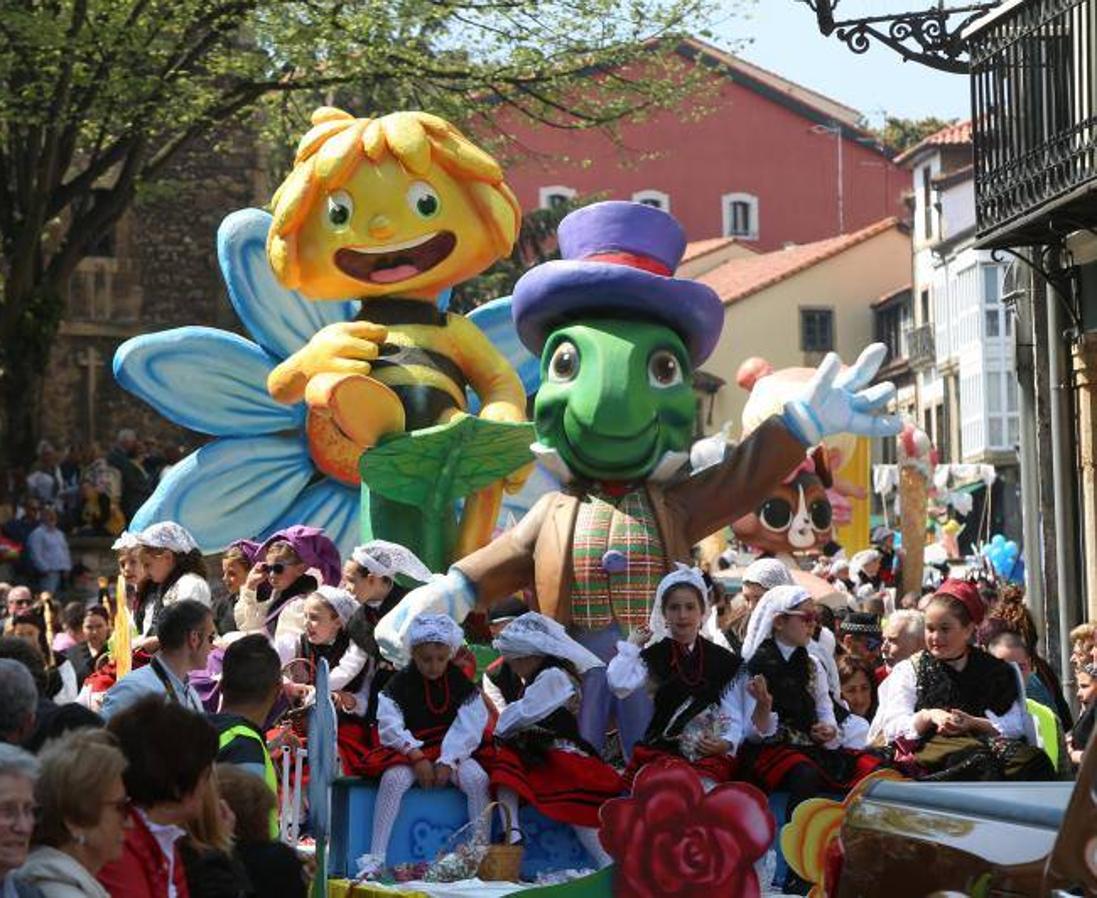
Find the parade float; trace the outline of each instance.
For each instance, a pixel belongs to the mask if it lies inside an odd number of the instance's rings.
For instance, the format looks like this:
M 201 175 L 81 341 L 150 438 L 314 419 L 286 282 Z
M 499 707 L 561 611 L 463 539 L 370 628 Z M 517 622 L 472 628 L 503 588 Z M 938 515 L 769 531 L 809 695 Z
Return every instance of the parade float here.
M 119 382 L 177 423 L 216 438 L 172 469 L 132 525 L 170 518 L 184 523 L 208 552 L 245 535 L 262 537 L 293 523 L 323 527 L 343 550 L 373 535 L 405 543 L 444 575 L 409 594 L 374 632 L 383 652 L 398 660 L 407 624 L 419 613 L 442 610 L 458 620 L 522 589 L 544 615 L 583 629 L 585 645 L 605 660 L 613 654 L 620 629 L 647 624 L 655 585 L 698 541 L 749 513 L 804 467 L 807 450 L 836 432 L 880 436 L 896 432 L 897 422 L 878 414 L 894 394 L 890 385 L 869 386 L 884 352 L 874 345 L 846 370 L 835 355 L 790 390 L 742 442 L 696 473 L 688 463 L 695 408 L 691 374 L 713 351 L 723 324 L 723 306 L 709 287 L 673 276 L 686 244 L 681 227 L 663 211 L 637 203 L 602 202 L 570 214 L 559 227 L 561 259 L 536 267 L 521 278 L 511 299 L 488 304 L 467 320 L 440 308 L 451 285 L 480 271 L 510 248 L 519 213 L 495 163 L 440 118 L 413 112 L 364 120 L 322 108 L 298 148 L 294 169 L 274 197 L 273 214 L 249 209 L 226 218 L 218 235 L 218 256 L 232 303 L 253 340 L 211 328 L 187 328 L 135 338 L 121 347 L 114 363 Z M 727 886 L 739 895 L 759 894 L 753 866 L 772 841 L 775 825 L 762 795 L 743 785 L 721 786 L 705 796 L 694 772 L 644 772 L 632 797 L 605 806 L 601 844 L 618 862 L 618 869 L 554 887 L 576 895 L 636 895 L 670 875 L 631 856 L 669 795 L 692 797 L 679 814 L 658 821 L 659 839 L 695 846 L 708 860 L 675 871 L 681 896 Z M 373 788 L 369 782 L 337 779 L 334 765 L 320 764 L 310 778 L 322 891 L 330 871 L 332 894 L 373 894 L 336 876 L 353 877 L 372 815 Z M 439 860 L 465 813 L 458 795 L 412 790 L 389 849 L 389 866 L 417 871 Z M 590 866 L 569 830 L 524 808 L 519 822 L 525 841 L 523 877 Z M 641 704 L 624 715 L 593 670 L 584 681 L 583 734 L 600 745 L 610 713 L 616 714 L 626 747 L 644 710 Z M 533 457 L 559 485 L 543 494 L 521 520 L 491 541 L 504 489 L 521 486 Z M 532 425 L 524 421 L 526 393 L 538 385 Z M 326 726 L 315 724 L 310 751 L 324 751 Z M 735 864 L 713 851 L 736 845 Z M 476 327 L 477 317 L 504 353 Z

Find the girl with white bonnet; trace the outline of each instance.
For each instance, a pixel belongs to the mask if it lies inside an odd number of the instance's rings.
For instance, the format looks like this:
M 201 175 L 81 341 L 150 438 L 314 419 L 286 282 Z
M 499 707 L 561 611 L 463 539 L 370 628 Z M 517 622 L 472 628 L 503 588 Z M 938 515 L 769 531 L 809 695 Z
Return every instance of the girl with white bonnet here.
M 470 822 L 480 819 L 489 801 L 487 773 L 472 756 L 480 746 L 488 720 L 488 711 L 478 688 L 453 664 L 452 657 L 463 642 L 463 634 L 456 622 L 445 614 L 418 614 L 408 629 L 405 647 L 412 661 L 391 678 L 378 698 L 378 725 L 380 745 L 367 754 L 362 767 L 362 775 L 380 778 L 375 810 L 370 853 L 375 865 L 383 865 L 391 833 L 405 793 L 415 784 L 426 790 L 454 785 L 466 794 Z
M 580 735 L 577 713 L 581 697 L 579 683 L 584 672 L 603 665 L 601 659 L 569 637 L 561 624 L 533 611 L 515 618 L 498 634 L 493 644 L 523 683 L 522 695 L 502 708 L 494 732 L 496 743 L 492 754 L 491 781 L 500 802 L 508 807 L 512 821 L 517 820 L 519 798 L 537 807 L 545 816 L 572 826 L 584 848 L 600 868 L 611 863 L 597 838 L 599 808 L 606 801 L 621 794 L 625 786 L 621 778 Z M 511 839 L 517 841 L 521 833 L 511 832 Z
M 618 643 L 618 652 L 608 665 L 607 681 L 612 691 L 621 698 L 646 685 L 653 694 L 654 713 L 643 739 L 635 747 L 624 777 L 629 784 L 643 765 L 671 756 L 686 759 L 701 777 L 706 789 L 735 778 L 736 754 L 748 726 L 768 736 L 774 732 L 764 680 L 738 677 L 742 658 L 703 637 L 701 630 L 706 608 L 707 587 L 699 570 L 681 565 L 661 580 L 655 596 L 651 630 L 637 630 L 628 641 Z
M 283 667 L 295 661 L 303 661 L 302 674 L 294 678 L 294 683 L 287 685 L 287 691 L 308 702 L 314 693 L 316 669 L 321 660 L 326 660 L 330 670 L 337 667 L 351 646 L 346 627 L 358 606 L 353 597 L 346 591 L 332 586 L 322 585 L 306 597 L 304 605 L 304 632 L 299 635 L 285 634 L 274 639 Z M 362 717 L 369 703 L 370 682 L 363 672 L 337 686 L 331 686 L 332 698 L 338 713 L 338 745 L 345 775 L 356 775 L 364 757 L 372 746 L 368 728 Z
M 366 679 L 372 697 L 362 712 L 370 723 L 375 718 L 378 693 L 391 675 L 393 669 L 382 660 L 373 635 L 377 622 L 398 604 L 406 591 L 395 583 L 398 575 L 420 584 L 431 579 L 431 572 L 415 554 L 399 544 L 377 539 L 356 547 L 343 565 L 341 587 L 356 600 L 355 611 L 345 627 L 351 642 L 339 665 L 333 668 L 330 681 L 333 689 L 343 689 L 348 682 L 362 674 Z
M 790 812 L 802 800 L 826 791 L 844 791 L 881 764 L 877 759 L 840 748 L 840 737 L 825 669 L 820 661 L 808 652 L 817 617 L 808 590 L 795 586 L 780 586 L 769 591 L 755 610 L 743 648 L 744 661 L 751 676 L 764 677 L 773 700 L 773 711 L 777 718 L 775 733 L 744 749 L 743 762 L 751 777 L 767 791 L 790 791 Z
M 144 640 L 135 646 L 150 651 L 155 651 L 155 625 L 161 611 L 171 603 L 190 598 L 212 608 L 212 598 L 202 554 L 193 536 L 181 525 L 171 520 L 150 525 L 136 536 L 140 560 L 147 578 L 138 589 L 135 622 Z

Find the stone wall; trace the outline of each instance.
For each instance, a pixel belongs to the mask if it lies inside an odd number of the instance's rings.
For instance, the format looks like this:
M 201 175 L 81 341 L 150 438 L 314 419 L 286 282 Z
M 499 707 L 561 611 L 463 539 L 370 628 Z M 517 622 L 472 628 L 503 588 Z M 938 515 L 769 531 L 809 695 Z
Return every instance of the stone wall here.
M 67 314 L 52 352 L 49 372 L 42 399 L 41 436 L 61 444 L 94 441 L 109 447 L 118 428 L 129 427 L 158 440 L 196 446 L 204 438 L 176 426 L 120 388 L 114 380 L 111 367 L 115 349 L 130 336 L 194 323 L 239 331 L 240 325 L 229 303 L 216 261 L 216 229 L 227 213 L 268 201 L 259 149 L 251 135 L 238 131 L 190 150 L 171 169 L 165 181 L 147 192 L 115 227 L 113 254 L 85 259 L 70 285 Z

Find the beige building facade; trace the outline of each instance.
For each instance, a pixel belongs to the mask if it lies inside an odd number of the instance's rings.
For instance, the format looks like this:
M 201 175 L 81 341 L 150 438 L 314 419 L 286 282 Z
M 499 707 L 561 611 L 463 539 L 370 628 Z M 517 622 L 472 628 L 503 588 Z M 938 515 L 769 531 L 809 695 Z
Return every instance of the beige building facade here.
M 719 344 L 700 371 L 726 382 L 710 396 L 703 398 L 702 419 L 705 433 L 713 433 L 730 421 L 732 436 L 738 438 L 747 392 L 736 384 L 738 368 L 747 358 L 761 357 L 776 370 L 788 367 L 815 367 L 830 349 L 838 352 L 845 363 L 851 363 L 874 338 L 873 302 L 910 284 L 911 242 L 908 229 L 892 217 L 852 234 L 768 253 L 732 259 L 698 276 L 698 280 L 714 288 L 725 304 L 725 321 Z

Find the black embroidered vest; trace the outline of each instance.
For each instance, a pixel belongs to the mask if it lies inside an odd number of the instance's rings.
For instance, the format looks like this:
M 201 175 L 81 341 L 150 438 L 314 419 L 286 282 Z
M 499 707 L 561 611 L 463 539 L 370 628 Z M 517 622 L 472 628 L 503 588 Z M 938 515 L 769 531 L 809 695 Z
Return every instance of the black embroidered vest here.
M 917 693 L 915 710 L 934 709 L 959 709 L 973 716 L 983 717 L 988 710 L 999 716 L 1004 715 L 1019 696 L 1016 675 L 1008 663 L 1000 660 L 979 649 L 972 648 L 962 671 L 957 671 L 945 662 L 937 660 L 927 651 L 920 652 L 911 659 L 915 672 Z
M 642 651 L 640 655 L 648 669 L 650 682 L 654 687 L 654 712 L 643 741 L 652 746 L 673 741 L 691 720 L 711 705 L 718 703 L 725 690 L 730 687 L 742 663 L 742 658 L 700 636 L 696 639 L 692 653 L 687 654 L 672 638 L 668 637 Z
M 750 675 L 764 675 L 768 690 L 773 698 L 773 710 L 779 714 L 780 726 L 807 737 L 817 720 L 814 694 L 815 666 L 806 648 L 797 646 L 786 662 L 773 638 L 762 642 L 748 664 Z
M 305 634 L 300 635 L 298 643 L 298 657 L 309 660 L 315 669 L 321 659 L 327 660 L 329 667 L 329 671 L 333 671 L 340 662 L 350 645 L 350 639 L 345 630 L 341 630 L 334 641 L 327 645 L 311 644 Z M 342 691 L 356 693 L 361 687 L 368 669 L 364 666 L 361 671 L 344 686 Z
M 384 694 L 397 704 L 402 712 L 406 728 L 427 746 L 439 745 L 455 719 L 461 705 L 472 698 L 480 700 L 479 692 L 473 684 L 451 661 L 442 677 L 434 681 L 426 681 L 413 661 L 393 675 L 383 690 Z

